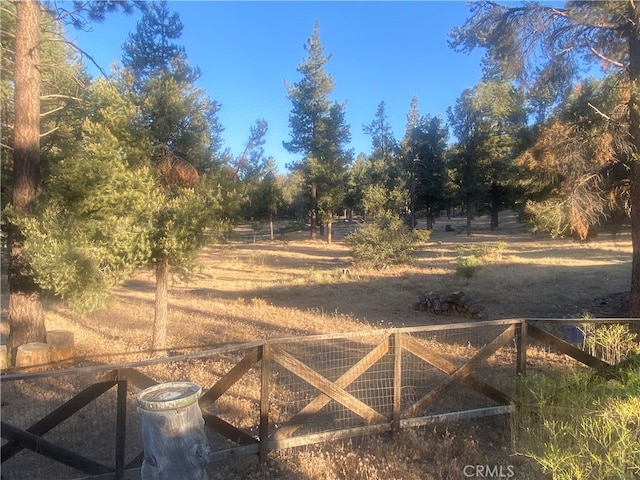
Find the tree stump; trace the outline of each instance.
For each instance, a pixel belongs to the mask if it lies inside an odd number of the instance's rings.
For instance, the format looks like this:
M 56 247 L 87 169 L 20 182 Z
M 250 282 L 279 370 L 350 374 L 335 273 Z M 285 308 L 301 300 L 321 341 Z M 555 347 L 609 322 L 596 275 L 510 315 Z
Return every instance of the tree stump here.
M 74 336 L 73 332 L 66 330 L 48 330 L 46 333 L 46 342 L 50 347 L 50 362 L 64 362 L 73 359 L 74 355 Z
M 7 347 L 6 345 L 0 345 L 0 370 L 4 370 L 7 369 L 8 365 L 8 361 L 7 354 L 8 354 Z
M 50 361 L 50 347 L 47 343 L 34 342 L 22 345 L 17 348 L 15 366 L 22 369 L 27 372 L 33 372 L 46 370 Z
M 141 473 L 141 480 L 207 480 L 206 466 L 208 462 L 209 448 L 204 429 L 204 421 L 198 403 L 201 389 L 198 385 L 188 382 L 171 382 L 150 387 L 139 393 L 137 397 L 138 411 L 141 417 L 144 455 Z

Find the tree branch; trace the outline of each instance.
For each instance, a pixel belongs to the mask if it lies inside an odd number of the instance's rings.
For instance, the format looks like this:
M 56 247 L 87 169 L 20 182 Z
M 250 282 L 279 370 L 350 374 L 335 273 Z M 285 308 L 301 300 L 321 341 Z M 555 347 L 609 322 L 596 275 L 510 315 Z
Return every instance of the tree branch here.
M 65 106 L 61 106 L 46 112 L 40 114 L 40 118 L 44 118 L 44 117 L 61 110 L 65 108 Z
M 0 7 L 0 12 L 1 10 L 3 14 L 7 14 L 13 16 L 11 17 L 17 18 L 17 17 L 16 13 L 6 8 L 2 7 L 1 9 Z
M 82 99 L 68 95 L 58 94 L 50 94 L 39 97 L 42 100 L 63 99 L 70 100 L 74 100 L 80 102 L 82 101 Z
M 80 53 L 80 55 L 87 58 L 95 67 L 99 69 L 103 76 L 107 77 L 107 75 L 103 68 L 98 64 L 94 57 L 89 54 L 74 43 L 68 40 L 61 38 L 56 39 L 43 39 L 38 43 L 41 44 L 47 42 L 57 42 L 64 43 L 70 46 L 75 50 Z
M 602 60 L 620 68 L 624 67 L 625 66 L 621 63 L 608 57 L 607 57 L 594 48 L 588 41 L 587 44 L 592 53 Z
M 42 138 L 58 130 L 60 128 L 57 126 L 44 133 L 41 133 L 40 136 Z

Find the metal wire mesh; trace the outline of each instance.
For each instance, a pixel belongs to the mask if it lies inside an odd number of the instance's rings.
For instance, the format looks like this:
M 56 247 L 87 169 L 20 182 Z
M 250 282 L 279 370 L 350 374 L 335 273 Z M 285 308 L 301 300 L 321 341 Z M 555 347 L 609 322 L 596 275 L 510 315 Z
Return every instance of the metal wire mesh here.
M 383 330 L 331 335 L 272 340 L 136 364 L 106 367 L 101 371 L 77 369 L 46 375 L 3 377 L 2 386 L 2 422 L 21 430 L 26 430 L 87 388 L 104 381 L 109 369 L 120 368 L 119 376 L 135 367 L 136 381 L 131 376 L 127 389 L 125 465 L 142 453 L 141 427 L 136 407 L 136 396 L 147 382 L 190 381 L 202 386 L 204 391 L 218 388 L 220 383 L 230 383 L 208 399 L 203 408 L 206 414 L 215 416 L 241 432 L 246 444 L 257 444 L 260 439 L 261 412 L 268 415 L 268 433 L 270 441 L 316 437 L 309 442 L 330 438 L 333 433 L 366 428 L 377 425 L 389 429 L 394 419 L 404 420 L 496 406 L 515 392 L 518 350 L 514 330 L 519 321 L 514 320 L 416 328 Z M 41 434 L 41 439 L 108 466 L 114 466 L 117 437 L 117 389 L 115 385 L 56 426 Z M 60 479 L 81 477 L 82 473 L 30 450 L 23 449 L 8 459 L 3 458 L 2 479 Z M 221 451 L 238 445 L 221 434 L 207 428 L 211 450 Z M 528 368 L 545 368 L 539 359 L 542 342 L 529 337 Z M 264 354 L 269 360 L 268 397 L 262 397 Z M 10 443 L 3 438 L 3 450 Z M 459 379 L 451 378 L 463 372 Z

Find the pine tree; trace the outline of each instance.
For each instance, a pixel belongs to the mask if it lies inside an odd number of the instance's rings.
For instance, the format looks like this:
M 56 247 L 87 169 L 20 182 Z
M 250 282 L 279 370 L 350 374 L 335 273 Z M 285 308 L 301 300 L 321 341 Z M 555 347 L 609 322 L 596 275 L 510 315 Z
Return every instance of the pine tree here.
M 130 2 L 73 2 L 73 8 L 65 11 L 63 16 L 54 3 L 46 3 L 46 10 L 38 0 L 15 1 L 15 11 L 8 2 L 3 2 L 2 43 L 3 50 L 2 61 L 3 72 L 2 89 L 3 99 L 13 99 L 13 110 L 3 101 L 3 121 L 13 116 L 13 129 L 3 130 L 3 180 L 3 205 L 9 205 L 11 214 L 8 223 L 9 264 L 8 271 L 9 295 L 9 321 L 11 328 L 9 347 L 12 353 L 23 343 L 45 340 L 45 330 L 40 287 L 30 274 L 29 260 L 24 251 L 25 236 L 17 223 L 11 220 L 32 214 L 36 206 L 41 176 L 41 151 L 43 146 L 55 146 L 52 134 L 41 144 L 41 122 L 46 114 L 49 122 L 56 116 L 63 114 L 64 104 L 53 108 L 50 102 L 41 114 L 41 100 L 48 101 L 71 97 L 56 90 L 57 81 L 51 84 L 46 83 L 48 72 L 60 66 L 60 58 L 51 64 L 41 60 L 51 60 L 50 54 L 61 51 L 51 46 L 57 42 L 66 43 L 61 34 L 62 29 L 55 24 L 63 19 L 75 26 L 82 26 L 91 21 L 101 21 L 106 13 L 120 7 L 130 11 Z M 46 35 L 42 35 L 44 17 L 44 25 L 52 27 Z M 6 131 L 13 132 L 13 138 L 4 138 Z M 10 197 L 5 189 L 8 182 L 10 186 Z M 5 78 L 12 78 L 13 84 L 5 82 Z M 11 165 L 5 162 L 7 152 Z M 45 130 L 44 135 L 50 134 L 54 130 Z M 14 36 L 7 31 L 13 28 Z M 59 78 L 52 74 L 51 79 Z M 48 126 L 45 119 L 43 126 Z
M 323 49 L 319 36 L 319 25 L 316 21 L 313 34 L 304 47 L 309 56 L 296 70 L 303 76 L 300 81 L 291 86 L 287 85 L 288 98 L 292 101 L 292 110 L 289 116 L 291 140 L 283 143 L 288 152 L 304 154 L 304 158 L 292 165 L 293 169 L 301 170 L 310 190 L 311 239 L 315 239 L 318 215 L 321 208 L 328 217 L 328 230 L 327 241 L 331 243 L 331 219 L 345 195 L 346 167 L 350 161 L 352 153 L 344 149 L 350 138 L 349 128 L 346 124 L 344 116 L 345 105 L 330 101 L 328 97 L 333 90 L 333 78 L 325 72 L 324 68 L 329 58 L 324 56 Z
M 526 3 L 521 6 L 508 6 L 488 1 L 473 3 L 472 16 L 462 27 L 453 30 L 451 45 L 459 51 L 467 52 L 477 47 L 486 48 L 491 62 L 506 79 L 519 81 L 523 88 L 534 86 L 536 95 L 541 92 L 540 87 L 546 87 L 538 97 L 561 99 L 572 89 L 574 79 L 582 73 L 580 67 L 599 64 L 620 74 L 622 81 L 615 87 L 624 89 L 623 102 L 612 112 L 607 112 L 594 105 L 606 117 L 614 118 L 617 111 L 626 110 L 624 122 L 610 122 L 610 127 L 622 130 L 627 136 L 629 148 L 625 148 L 620 160 L 628 170 L 630 212 L 633 248 L 630 297 L 630 315 L 640 317 L 640 207 L 640 105 L 640 2 L 632 0 L 625 2 L 610 1 L 592 2 L 567 2 L 564 7 L 542 5 L 536 2 Z
M 192 268 L 196 254 L 210 239 L 206 230 L 220 230 L 226 225 L 233 210 L 228 205 L 226 217 L 222 214 L 224 195 L 212 181 L 218 172 L 216 158 L 221 141 L 219 135 L 222 130 L 217 120 L 218 104 L 207 97 L 193 84 L 199 75 L 199 70 L 189 66 L 184 49 L 173 42 L 181 36 L 182 28 L 178 13 L 169 14 L 166 1 L 152 4 L 124 45 L 123 66 L 130 81 L 132 95 L 140 110 L 141 120 L 148 132 L 154 147 L 153 154 L 146 160 L 156 174 L 156 190 L 162 199 L 160 208 L 154 212 L 153 229 L 150 237 L 151 247 L 151 260 L 156 272 L 156 290 L 153 349 L 165 348 L 168 316 L 168 285 L 170 270 L 187 271 Z
M 147 167 L 130 168 L 140 164 L 140 158 L 150 146 L 142 132 L 129 136 L 116 136 L 124 129 L 129 129 L 137 112 L 134 106 L 121 96 L 112 83 L 99 79 L 90 88 L 86 101 L 92 108 L 91 114 L 84 120 L 79 141 L 66 151 L 65 158 L 52 163 L 46 186 L 39 195 L 38 204 L 31 215 L 15 218 L 25 236 L 24 249 L 29 261 L 30 276 L 43 288 L 67 301 L 73 307 L 86 311 L 101 307 L 110 287 L 122 280 L 138 265 L 146 261 L 149 256 L 149 234 L 152 224 L 152 212 L 159 207 L 160 200 L 154 189 L 153 177 Z
M 457 169 L 460 184 L 464 193 L 464 200 L 467 211 L 467 234 L 470 235 L 471 206 L 473 202 L 488 202 L 491 206 L 491 226 L 495 229 L 498 225 L 497 218 L 502 196 L 500 192 L 504 191 L 514 175 L 514 165 L 513 160 L 518 153 L 518 144 L 526 124 L 524 101 L 520 91 L 503 82 L 491 80 L 480 82 L 476 87 L 465 90 L 457 100 L 454 108 L 448 111 L 450 123 L 458 140 Z

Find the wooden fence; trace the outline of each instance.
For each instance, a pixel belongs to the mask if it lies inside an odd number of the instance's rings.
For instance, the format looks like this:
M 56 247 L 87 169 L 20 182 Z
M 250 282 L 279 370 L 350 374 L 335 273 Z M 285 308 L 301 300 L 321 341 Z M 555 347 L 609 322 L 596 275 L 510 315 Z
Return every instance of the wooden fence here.
M 194 381 L 202 385 L 204 392 L 199 401 L 212 446 L 211 461 L 244 454 L 257 454 L 262 462 L 271 451 L 333 440 L 400 430 L 436 422 L 510 413 L 515 409 L 512 401 L 517 376 L 526 373 L 532 348 L 545 349 L 572 358 L 589 367 L 601 368 L 609 365 L 539 326 L 557 326 L 570 323 L 629 323 L 631 319 L 561 320 L 513 319 L 277 339 L 220 347 L 205 351 L 135 362 L 2 376 L 2 390 L 1 455 L 3 479 L 24 478 L 24 469 L 34 466 L 34 455 L 53 465 L 29 474 L 29 478 L 53 478 L 50 468 L 65 465 L 64 473 L 55 472 L 55 478 L 95 477 L 107 479 L 139 479 L 142 460 L 139 425 L 136 421 L 135 396 L 138 391 L 164 381 Z M 91 446 L 87 454 L 70 445 L 67 424 L 74 418 L 72 431 Z M 85 410 L 110 393 L 109 407 L 98 404 L 90 414 Z M 90 441 L 91 434 L 111 443 L 111 447 Z M 244 419 L 254 413 L 256 418 L 248 422 Z M 39 408 L 29 409 L 41 398 Z

